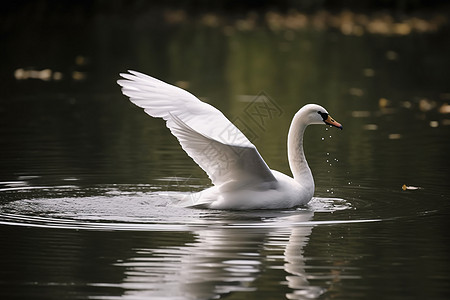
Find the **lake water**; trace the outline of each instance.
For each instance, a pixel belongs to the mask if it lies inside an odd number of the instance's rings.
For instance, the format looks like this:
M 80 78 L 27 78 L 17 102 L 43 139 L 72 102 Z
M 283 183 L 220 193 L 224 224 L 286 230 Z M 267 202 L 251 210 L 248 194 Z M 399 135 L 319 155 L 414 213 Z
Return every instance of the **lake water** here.
M 0 299 L 251 299 L 448 299 L 450 295 L 450 238 L 447 224 L 450 212 L 449 163 L 450 143 L 449 26 L 431 32 L 402 34 L 361 33 L 351 34 L 331 28 L 276 29 L 236 22 L 236 26 L 193 22 L 159 26 L 144 12 L 136 20 L 101 13 L 84 20 L 33 21 L 16 27 L 3 25 L 3 59 L 0 73 L 3 83 L 0 101 L 0 286 Z M 302 105 L 313 102 L 323 105 L 345 130 L 311 125 L 305 135 L 305 151 L 316 182 L 315 198 L 304 208 L 269 211 L 215 211 L 182 208 L 172 204 L 177 195 L 204 189 L 211 184 L 202 170 L 183 152 L 162 121 L 151 118 L 123 97 L 115 81 L 128 68 L 142 71 L 185 88 L 225 113 L 248 135 L 270 167 L 289 174 L 286 153 L 286 135 L 292 117 Z M 250 112 L 260 103 L 270 104 L 273 110 L 264 110 L 261 119 Z

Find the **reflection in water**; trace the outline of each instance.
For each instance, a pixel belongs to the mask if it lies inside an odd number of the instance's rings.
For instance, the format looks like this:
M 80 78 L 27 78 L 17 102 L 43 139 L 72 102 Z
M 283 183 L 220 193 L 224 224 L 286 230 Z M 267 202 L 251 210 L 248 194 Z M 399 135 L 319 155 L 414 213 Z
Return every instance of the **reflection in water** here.
M 309 283 L 307 277 L 308 277 L 305 269 L 304 248 L 307 244 L 308 238 L 312 231 L 312 227 L 308 227 L 296 227 L 292 228 L 292 232 L 289 236 L 289 240 L 286 246 L 284 254 L 286 263 L 284 266 L 286 272 L 290 274 L 286 278 L 289 286 L 293 292 L 286 295 L 288 299 L 315 299 L 325 291 L 325 287 L 311 286 Z
M 135 249 L 135 256 L 123 262 L 118 262 L 117 265 L 125 267 L 126 271 L 123 286 L 126 291 L 124 299 L 153 299 L 170 297 L 172 299 L 210 299 L 235 291 L 252 291 L 257 289 L 256 280 L 264 281 L 267 285 L 287 284 L 291 290 L 286 297 L 290 299 L 307 299 L 315 298 L 323 292 L 323 288 L 315 287 L 310 287 L 304 267 L 303 249 L 307 242 L 313 226 L 295 225 L 295 223 L 306 223 L 312 219 L 313 211 L 300 211 L 286 217 L 275 218 L 273 228 L 229 228 L 219 227 L 194 229 L 195 241 L 179 246 L 175 246 L 149 249 Z M 279 262 L 285 260 L 284 267 L 287 283 L 279 282 L 266 282 L 262 270 L 267 265 L 267 260 L 276 260 L 279 265 L 284 265 Z

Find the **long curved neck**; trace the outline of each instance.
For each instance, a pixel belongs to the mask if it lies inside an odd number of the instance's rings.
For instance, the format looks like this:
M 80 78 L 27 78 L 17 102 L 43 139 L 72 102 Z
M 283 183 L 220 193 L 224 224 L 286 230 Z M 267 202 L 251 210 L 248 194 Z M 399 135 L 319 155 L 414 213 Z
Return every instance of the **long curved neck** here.
M 302 109 L 295 114 L 293 119 L 289 130 L 288 137 L 288 159 L 290 167 L 292 173 L 294 178 L 297 182 L 306 184 L 310 183 L 314 184 L 312 174 L 305 157 L 303 147 L 303 138 L 305 130 L 308 124 L 304 120 L 306 119 L 302 115 Z

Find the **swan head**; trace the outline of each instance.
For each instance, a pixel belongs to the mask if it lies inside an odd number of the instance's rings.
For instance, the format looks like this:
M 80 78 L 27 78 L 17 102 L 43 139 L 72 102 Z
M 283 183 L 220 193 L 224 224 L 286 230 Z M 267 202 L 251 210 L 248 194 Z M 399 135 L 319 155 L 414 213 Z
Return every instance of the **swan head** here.
M 332 118 L 329 114 L 327 110 L 321 106 L 316 104 L 307 104 L 300 109 L 298 113 L 307 125 L 314 124 L 324 124 L 324 123 L 328 125 L 333 126 L 342 130 L 343 126 Z

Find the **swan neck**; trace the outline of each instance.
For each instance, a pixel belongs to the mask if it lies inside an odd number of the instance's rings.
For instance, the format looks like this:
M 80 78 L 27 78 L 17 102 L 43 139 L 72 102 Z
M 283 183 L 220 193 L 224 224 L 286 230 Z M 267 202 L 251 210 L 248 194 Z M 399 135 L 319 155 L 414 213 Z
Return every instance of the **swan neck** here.
M 312 175 L 305 156 L 303 146 L 303 139 L 305 130 L 308 124 L 305 123 L 300 110 L 294 117 L 291 124 L 288 135 L 288 158 L 291 171 L 295 180 L 299 182 L 312 181 Z

